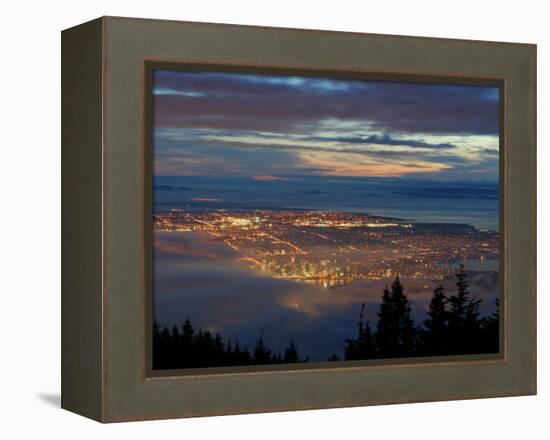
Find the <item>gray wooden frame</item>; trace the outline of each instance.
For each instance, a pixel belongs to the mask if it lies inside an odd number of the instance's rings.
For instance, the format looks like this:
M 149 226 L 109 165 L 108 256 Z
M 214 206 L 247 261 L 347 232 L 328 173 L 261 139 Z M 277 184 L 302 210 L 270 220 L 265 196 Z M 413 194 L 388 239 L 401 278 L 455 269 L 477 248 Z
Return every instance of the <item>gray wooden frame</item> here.
M 62 407 L 103 422 L 259 412 L 532 394 L 536 393 L 536 48 L 532 45 L 271 28 L 105 17 L 62 32 Z M 150 369 L 151 269 L 150 233 L 151 167 L 147 109 L 147 77 L 153 63 L 218 66 L 222 69 L 252 69 L 317 73 L 349 77 L 406 78 L 421 81 L 498 83 L 504 96 L 501 119 L 501 247 L 503 299 L 500 355 L 492 356 L 463 356 L 287 366 L 184 370 L 155 375 Z

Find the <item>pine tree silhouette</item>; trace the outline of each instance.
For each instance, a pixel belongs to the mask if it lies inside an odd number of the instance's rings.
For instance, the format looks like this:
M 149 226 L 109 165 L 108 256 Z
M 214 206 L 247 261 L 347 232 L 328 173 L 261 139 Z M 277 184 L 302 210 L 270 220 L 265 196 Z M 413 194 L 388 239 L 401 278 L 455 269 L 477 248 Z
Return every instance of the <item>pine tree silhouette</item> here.
M 398 342 L 397 356 L 406 356 L 414 353 L 416 341 L 416 329 L 413 321 L 411 317 L 411 308 L 407 297 L 404 291 L 404 287 L 400 281 L 399 276 L 398 275 L 392 284 L 392 289 L 391 294 L 394 304 L 397 323 L 397 333 L 396 338 Z
M 364 322 L 364 316 L 365 304 L 363 303 L 361 307 L 360 315 L 358 325 L 357 339 L 347 339 L 345 348 L 344 349 L 344 355 L 346 360 L 353 360 L 373 358 L 375 354 L 374 343 L 369 323 L 368 321 Z
M 241 362 L 237 365 L 248 365 L 252 363 L 252 357 L 247 347 L 245 347 L 242 352 L 239 359 L 241 359 Z
M 449 348 L 448 329 L 449 314 L 447 308 L 448 301 L 445 294 L 443 285 L 439 284 L 435 289 L 427 311 L 428 319 L 424 321 L 425 330 L 422 333 L 422 344 L 424 352 L 428 355 L 440 355 L 448 353 Z
M 180 332 L 178 326 L 173 326 L 171 331 L 165 326 L 161 328 L 156 320 L 153 324 L 153 356 L 152 361 L 154 370 L 208 367 L 231 366 L 241 366 L 257 364 L 273 364 L 307 362 L 308 358 L 301 360 L 295 343 L 292 339 L 283 356 L 280 352 L 275 353 L 265 345 L 262 330 L 255 346 L 253 357 L 247 347 L 242 348 L 237 338 L 233 344 L 229 339 L 226 344 L 221 334 L 217 331 L 213 336 L 210 331 L 199 329 L 196 333 L 190 320 L 186 318 Z
M 397 323 L 394 303 L 387 285 L 383 291 L 382 300 L 379 308 L 378 317 L 377 330 L 375 336 L 378 357 L 391 357 L 396 355 L 398 346 L 397 333 Z
M 262 330 L 259 338 L 256 343 L 254 350 L 254 363 L 259 365 L 266 364 L 270 363 L 272 359 L 271 355 L 271 351 L 265 346 L 263 338 L 263 330 Z
M 192 360 L 194 356 L 193 348 L 194 334 L 194 330 L 188 317 L 186 319 L 182 327 L 181 340 L 181 367 L 179 368 L 184 368 L 192 366 Z
M 373 338 L 372 351 L 366 353 L 363 347 L 368 346 L 370 332 L 368 324 L 363 322 L 364 305 L 362 305 L 358 327 L 358 337 L 345 339 L 344 351 L 346 360 L 413 356 L 488 353 L 499 352 L 499 320 L 498 299 L 496 303 L 496 311 L 490 316 L 480 319 L 479 309 L 482 301 L 471 297 L 468 287 L 466 271 L 463 266 L 458 266 L 456 273 L 457 293 L 448 300 L 442 285 L 438 285 L 434 290 L 433 296 L 427 310 L 427 318 L 423 323 L 423 327 L 417 327 L 411 317 L 411 307 L 400 280 L 397 276 L 390 289 L 386 286 L 383 292 L 378 314 L 377 330 Z
M 365 304 L 361 305 L 356 337 L 345 339 L 344 359 L 351 360 L 428 355 L 433 356 L 452 354 L 499 353 L 499 300 L 495 302 L 495 313 L 480 319 L 481 300 L 472 298 L 468 289 L 467 276 L 464 266 L 460 264 L 455 272 L 457 291 L 448 299 L 441 284 L 436 287 L 427 310 L 427 317 L 422 328 L 417 328 L 411 317 L 411 307 L 398 275 L 390 287 L 385 286 L 379 307 L 376 331 L 373 336 L 368 320 L 364 320 Z M 233 344 L 229 339 L 226 344 L 221 334 L 217 332 L 213 335 L 209 330 L 195 329 L 187 317 L 180 329 L 174 325 L 171 330 L 155 321 L 152 330 L 152 363 L 155 370 L 182 368 L 258 365 L 288 363 L 309 362 L 308 355 L 301 361 L 296 344 L 292 339 L 282 355 L 279 351 L 275 353 L 265 345 L 263 329 L 251 353 L 247 346 L 242 347 L 236 338 Z M 339 355 L 335 353 L 327 359 L 332 362 L 340 360 Z
M 212 361 L 214 365 L 222 365 L 225 363 L 225 359 L 226 355 L 223 340 L 219 333 L 217 331 L 214 338 L 213 349 L 213 361 Z
M 235 342 L 234 348 L 233 355 L 229 354 L 230 358 L 230 365 L 246 365 L 250 363 L 250 359 L 249 358 L 245 360 L 244 354 L 243 353 L 240 348 L 240 345 L 238 339 L 236 339 Z
M 399 276 L 396 277 L 391 286 L 391 291 L 386 287 L 383 292 L 382 301 L 378 315 L 379 319 L 377 327 L 376 339 L 377 357 L 388 358 L 406 356 L 414 354 L 416 342 L 416 329 L 411 317 L 411 308 Z
M 450 307 L 448 332 L 449 338 L 449 354 L 456 354 L 478 353 L 482 350 L 481 343 L 481 324 L 479 318 L 479 309 L 481 301 L 472 298 L 468 289 L 467 274 L 463 264 L 460 264 L 455 273 L 456 279 L 457 293 L 449 298 Z
M 470 299 L 468 288 L 468 284 L 466 280 L 467 275 L 463 264 L 460 264 L 457 270 L 455 271 L 457 291 L 457 295 L 452 295 L 449 300 L 451 316 L 452 320 L 456 319 L 461 321 L 465 320 L 468 306 Z
M 272 356 L 271 362 L 275 364 L 279 364 L 283 362 L 283 360 L 280 351 L 276 351 L 278 352 Z
M 289 347 L 285 350 L 284 357 L 283 359 L 284 363 L 294 363 L 299 362 L 297 349 L 295 344 L 293 340 L 291 340 Z

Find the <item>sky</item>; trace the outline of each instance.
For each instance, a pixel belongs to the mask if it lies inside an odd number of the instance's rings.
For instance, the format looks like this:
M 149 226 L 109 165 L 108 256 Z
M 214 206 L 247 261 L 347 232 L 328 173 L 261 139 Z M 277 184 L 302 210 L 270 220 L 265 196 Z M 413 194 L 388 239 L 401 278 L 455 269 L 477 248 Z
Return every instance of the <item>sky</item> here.
M 170 176 L 243 177 L 266 181 L 290 180 L 312 176 L 336 179 L 346 177 L 423 178 L 437 181 L 468 180 L 498 182 L 499 114 L 499 92 L 497 87 L 335 79 L 315 77 L 281 76 L 252 74 L 155 70 L 153 83 L 154 103 L 155 176 Z

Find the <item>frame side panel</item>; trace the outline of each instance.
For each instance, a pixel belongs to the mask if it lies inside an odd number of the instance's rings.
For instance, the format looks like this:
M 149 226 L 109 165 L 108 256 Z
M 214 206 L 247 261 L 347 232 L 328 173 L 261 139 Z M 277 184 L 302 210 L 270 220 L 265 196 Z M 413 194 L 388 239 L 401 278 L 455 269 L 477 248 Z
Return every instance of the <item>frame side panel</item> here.
M 96 420 L 102 419 L 102 335 L 101 331 L 102 313 L 102 18 L 62 32 L 62 363 L 62 393 L 61 404 L 63 408 Z

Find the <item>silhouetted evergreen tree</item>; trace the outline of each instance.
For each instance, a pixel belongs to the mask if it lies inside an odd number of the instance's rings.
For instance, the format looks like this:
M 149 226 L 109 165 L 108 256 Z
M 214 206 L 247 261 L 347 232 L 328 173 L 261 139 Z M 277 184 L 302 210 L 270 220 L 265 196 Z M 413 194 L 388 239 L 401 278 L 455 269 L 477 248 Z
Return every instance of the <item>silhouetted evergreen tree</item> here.
M 465 339 L 469 340 L 471 343 L 469 348 L 465 346 L 463 350 L 465 352 L 469 351 L 478 353 L 484 351 L 483 342 L 483 337 L 479 310 L 482 299 L 471 299 L 468 304 L 466 312 L 465 327 L 465 334 L 464 332 Z
M 238 339 L 236 339 L 235 342 L 233 353 L 229 353 L 229 361 L 230 365 L 246 365 L 250 363 L 250 359 L 247 359 L 245 363 L 243 353 L 240 348 L 240 345 Z
M 416 329 L 413 321 L 411 317 L 411 308 L 407 297 L 404 291 L 404 288 L 400 280 L 398 275 L 392 284 L 392 289 L 391 294 L 394 304 L 397 323 L 397 333 L 396 338 L 398 342 L 398 347 L 397 356 L 405 356 L 413 354 L 416 347 Z
M 346 360 L 360 359 L 431 355 L 490 353 L 497 352 L 499 347 L 498 300 L 495 313 L 482 319 L 479 312 L 481 300 L 472 298 L 468 289 L 467 276 L 462 264 L 456 271 L 457 292 L 448 299 L 441 284 L 436 287 L 427 311 L 427 318 L 421 327 L 416 327 L 411 317 L 411 308 L 400 279 L 396 277 L 389 290 L 387 285 L 383 292 L 378 314 L 377 330 L 373 340 L 371 352 L 365 352 L 364 347 L 369 345 L 370 334 L 368 323 L 363 324 L 363 304 L 358 325 L 358 337 L 346 340 L 344 351 Z
M 396 329 L 397 327 L 396 313 L 392 297 L 387 285 L 383 291 L 382 300 L 379 308 L 378 317 L 377 330 L 375 334 L 377 357 L 392 357 L 396 355 L 398 346 L 397 333 Z
M 235 358 L 235 354 L 233 350 L 233 345 L 232 347 L 231 341 L 228 340 L 226 344 L 225 353 L 225 360 L 224 364 L 227 365 L 234 365 Z
M 241 362 L 237 365 L 248 365 L 252 363 L 252 357 L 247 347 L 245 347 L 242 351 L 239 357 L 240 360 L 241 358 Z
M 294 363 L 299 362 L 297 349 L 295 343 L 294 345 L 294 341 L 291 340 L 289 347 L 285 350 L 284 357 L 283 359 L 284 363 Z
M 358 344 L 358 339 L 347 338 L 345 342 L 346 342 L 345 349 L 344 347 L 344 352 L 345 360 L 353 360 L 364 359 L 360 356 L 360 352 Z
M 362 304 L 358 326 L 358 333 L 356 339 L 347 339 L 345 348 L 344 349 L 344 355 L 346 360 L 353 360 L 373 358 L 375 353 L 373 338 L 370 327 L 369 322 L 364 323 L 363 319 L 364 315 L 365 304 Z
M 216 354 L 214 344 L 214 338 L 209 330 L 204 331 L 200 330 L 199 331 L 195 339 L 194 348 L 196 358 L 193 366 L 216 366 L 215 362 Z
M 171 365 L 179 365 L 182 360 L 181 340 L 181 336 L 179 330 L 176 325 L 171 328 L 171 333 L 169 342 L 170 350 L 172 354 L 170 362 Z
M 422 333 L 422 349 L 426 355 L 439 355 L 448 353 L 449 345 L 448 327 L 449 315 L 447 308 L 448 302 L 444 292 L 444 288 L 440 283 L 435 290 L 427 311 L 428 319 L 424 321 L 425 330 Z
M 456 354 L 478 353 L 483 348 L 480 346 L 481 328 L 481 324 L 479 318 L 479 308 L 481 301 L 472 298 L 468 289 L 467 275 L 463 264 L 460 264 L 455 274 L 456 278 L 457 293 L 449 298 L 449 302 L 450 306 L 448 331 L 449 339 L 449 354 Z
M 370 325 L 368 321 L 366 321 L 362 336 L 360 340 L 360 346 L 361 344 L 363 354 L 367 359 L 373 357 L 375 354 L 374 339 L 371 330 Z
M 301 362 L 295 342 L 291 341 L 283 356 L 279 351 L 275 354 L 265 345 L 262 332 L 257 340 L 253 357 L 247 347 L 241 348 L 237 338 L 233 345 L 229 339 L 225 345 L 223 338 L 218 331 L 214 335 L 208 330 L 204 331 L 200 329 L 196 333 L 190 321 L 186 319 L 180 331 L 175 325 L 170 331 L 165 325 L 162 329 L 156 321 L 153 324 L 153 369 L 195 368 L 199 367 L 232 366 L 259 364 L 295 363 Z
M 187 317 L 182 327 L 181 340 L 181 359 L 179 368 L 188 368 L 192 366 L 192 361 L 195 355 L 194 352 L 194 330 L 189 319 Z
M 223 365 L 225 362 L 225 357 L 226 355 L 223 340 L 219 333 L 217 331 L 214 338 L 213 357 L 213 361 L 214 365 Z
M 256 343 L 254 350 L 254 364 L 269 364 L 271 361 L 271 351 L 265 346 L 263 338 L 263 331 L 262 331 L 259 338 Z
M 451 296 L 449 300 L 451 317 L 451 321 L 455 320 L 460 321 L 465 321 L 467 310 L 470 299 L 468 288 L 468 284 L 466 280 L 467 275 L 463 264 L 460 264 L 458 269 L 455 273 L 456 279 L 457 293 Z
M 413 321 L 411 317 L 411 308 L 403 286 L 397 275 L 391 286 L 391 291 L 386 287 L 383 292 L 382 301 L 378 315 L 379 319 L 377 328 L 376 339 L 377 357 L 386 358 L 414 355 L 416 343 L 416 329 Z

